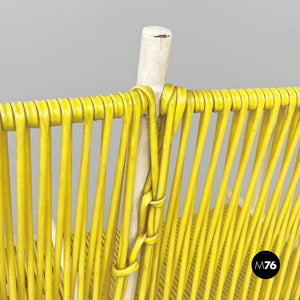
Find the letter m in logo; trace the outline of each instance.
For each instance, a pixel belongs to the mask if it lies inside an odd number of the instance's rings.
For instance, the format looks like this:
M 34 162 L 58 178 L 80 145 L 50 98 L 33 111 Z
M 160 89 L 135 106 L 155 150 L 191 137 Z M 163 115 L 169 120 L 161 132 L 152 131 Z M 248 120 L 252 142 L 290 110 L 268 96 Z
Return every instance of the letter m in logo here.
M 264 269 L 264 262 L 262 261 L 259 263 L 257 260 L 255 263 L 255 269 L 262 269 L 260 268 Z

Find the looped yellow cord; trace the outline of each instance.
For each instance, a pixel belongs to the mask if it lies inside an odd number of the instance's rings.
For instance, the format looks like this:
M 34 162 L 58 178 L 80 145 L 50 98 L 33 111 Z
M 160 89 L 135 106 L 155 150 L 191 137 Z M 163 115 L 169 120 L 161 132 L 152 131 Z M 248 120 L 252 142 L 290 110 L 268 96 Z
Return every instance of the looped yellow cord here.
M 191 91 L 191 92 L 193 96 L 194 108 L 194 112 L 197 113 L 203 112 L 205 108 L 205 102 L 203 94 L 201 91 Z
M 128 152 L 128 161 L 126 173 L 126 178 L 124 194 L 124 202 L 122 214 L 121 225 L 118 260 L 118 268 L 121 269 L 125 267 L 127 258 L 129 233 L 130 220 L 132 201 L 133 189 L 133 185 L 135 173 L 135 169 L 137 148 L 138 136 L 141 113 L 141 104 L 140 97 L 136 94 L 132 95 L 133 107 L 133 116 L 131 130 L 132 134 L 131 135 Z M 116 279 L 115 290 L 115 297 L 120 299 L 124 295 L 127 283 L 127 279 L 123 277 L 119 277 Z
M 165 201 L 165 195 L 164 197 L 158 200 L 152 200 L 149 204 L 157 208 L 159 208 L 163 206 Z
M 134 270 L 138 269 L 139 265 L 136 259 L 137 259 L 137 256 L 142 246 L 146 239 L 147 239 L 146 234 L 140 234 L 137 238 L 137 239 L 135 243 L 129 258 L 129 267 L 133 265 L 133 264 L 137 264 L 137 265 L 136 269 L 131 271 L 130 273 L 136 271 Z
M 167 85 L 166 88 L 170 88 L 170 91 L 174 90 L 173 91 L 171 96 L 168 100 L 168 112 L 166 118 L 165 128 L 165 132 L 162 143 L 162 148 L 160 170 L 158 185 L 157 198 L 159 199 L 165 196 L 166 190 L 166 183 L 168 170 L 168 166 L 170 158 L 171 142 L 175 134 L 178 127 L 178 116 L 183 114 L 184 110 L 186 106 L 186 100 L 184 96 L 186 95 L 184 88 L 179 88 L 180 92 L 180 100 L 177 104 L 177 91 Z M 162 227 L 162 218 L 164 205 L 160 209 L 156 209 L 152 210 L 153 218 L 151 212 L 151 207 L 149 213 L 149 220 L 148 224 L 151 224 L 148 229 L 148 235 L 154 235 L 157 231 L 158 235 L 158 239 L 156 245 L 151 249 L 150 247 L 149 251 L 153 252 L 153 257 L 154 261 L 153 265 L 152 276 L 150 279 L 149 299 L 153 299 L 156 292 L 157 286 L 158 283 L 155 280 L 159 266 L 158 264 L 159 260 L 160 244 L 161 240 L 160 238 Z M 167 101 L 163 100 L 164 96 L 162 94 L 162 103 Z
M 120 192 L 122 189 L 122 184 L 124 168 L 125 166 L 126 152 L 128 141 L 130 134 L 130 127 L 131 125 L 133 104 L 131 98 L 128 94 L 120 93 L 120 96 L 122 100 L 124 113 L 122 133 L 121 134 L 120 146 L 116 170 L 120 171 L 116 173 L 114 181 L 114 185 L 112 193 L 111 204 L 108 220 L 105 241 L 104 245 L 101 269 L 101 274 L 99 292 L 100 294 L 103 289 L 102 298 L 107 299 L 109 294 L 109 290 L 110 280 L 112 272 L 114 254 L 113 251 L 116 242 L 117 224 L 121 199 Z M 88 264 L 87 266 L 86 283 L 85 292 L 88 293 L 88 288 L 90 285 L 90 281 L 91 271 L 92 265 Z
M 153 254 L 153 250 L 158 252 L 159 247 L 153 249 L 153 245 L 148 245 L 146 244 L 144 253 L 142 269 L 141 278 L 140 277 L 141 283 L 139 293 L 139 298 L 143 300 L 146 296 L 147 290 L 146 286 L 150 280 L 150 275 L 151 269 L 149 263 L 152 259 L 153 256 L 157 260 L 157 256 L 155 252 Z M 151 206 L 150 206 L 148 214 L 147 227 L 147 236 L 153 236 L 159 229 L 161 221 L 161 209 L 157 209 Z M 175 104 L 175 98 L 173 97 L 167 105 L 172 107 L 172 112 L 167 117 L 166 124 L 169 124 L 168 131 L 167 129 L 168 135 L 167 140 L 171 139 L 173 121 L 176 102 Z M 169 162 L 163 158 L 164 154 L 168 156 L 168 150 L 167 148 L 162 152 L 162 156 L 161 160 L 165 166 L 161 167 L 158 182 L 163 178 L 166 171 L 166 165 Z M 153 194 L 158 197 L 162 197 L 164 192 L 164 185 L 160 184 L 157 188 L 157 194 L 153 188 Z M 156 271 L 154 268 L 153 273 L 154 271 L 154 275 Z M 162 104 L 165 101 L 162 99 Z M 152 286 L 154 283 L 152 280 Z M 149 297 L 152 298 L 151 294 Z M 168 86 L 165 87 L 168 89 Z
M 154 95 L 153 91 L 149 87 L 145 86 L 141 86 L 137 87 L 133 87 L 132 91 L 136 91 L 140 94 L 141 108 L 141 116 L 146 112 L 147 106 L 149 109 L 149 117 L 150 139 L 150 145 L 151 167 L 151 173 L 152 195 L 156 195 L 157 192 L 159 167 L 158 164 L 158 141 L 157 128 L 156 111 L 156 107 Z
M 145 244 L 149 244 L 151 245 L 155 244 L 158 238 L 158 233 L 154 234 L 156 235 L 150 236 L 146 236 L 144 243 L 145 241 Z
M 292 87 L 289 89 L 293 89 L 295 92 L 297 96 L 297 100 L 296 107 L 299 107 L 300 105 L 300 88 L 298 87 Z
M 8 131 L 9 130 L 14 130 L 15 128 L 15 122 L 14 120 L 12 108 L 10 104 L 8 103 L 4 103 L 6 104 L 0 104 L 0 112 L 1 116 L 2 124 L 3 129 Z
M 110 94 L 109 96 L 111 99 L 111 101 L 113 104 L 114 117 L 117 118 L 119 118 L 123 116 L 124 110 L 124 105 L 121 97 L 120 94 L 115 95 L 115 96 Z
M 18 295 L 19 299 L 23 299 L 25 296 L 25 177 L 25 126 L 26 122 L 25 118 L 24 109 L 22 103 L 18 102 L 16 103 L 11 103 L 15 122 L 17 141 L 17 207 L 17 216 L 19 224 L 17 232 L 17 249 L 18 291 L 19 291 Z
M 101 144 L 99 168 L 98 178 L 95 198 L 94 203 L 94 209 L 90 237 L 88 252 L 86 272 L 84 280 L 84 293 L 86 298 L 88 294 L 88 286 L 89 288 L 93 264 L 95 270 L 94 274 L 93 297 L 98 298 L 102 291 L 101 288 L 101 262 L 102 240 L 98 238 L 98 235 L 102 236 L 104 207 L 105 191 L 105 183 L 107 163 L 112 124 L 113 120 L 114 108 L 112 98 L 109 96 L 100 96 L 101 100 L 103 101 L 104 109 L 104 120 L 102 125 Z M 84 258 L 84 248 L 82 254 Z
M 139 234 L 144 232 L 145 230 L 146 221 L 147 217 L 148 207 L 153 198 L 152 196 L 152 192 L 150 189 L 149 191 L 145 193 L 142 197 L 140 205 L 139 213 L 139 217 L 140 219 L 138 232 Z M 150 177 L 149 178 L 150 180 Z
M 172 224 L 173 219 L 173 215 L 177 215 L 179 208 L 179 198 L 181 186 L 182 174 L 183 167 L 184 161 L 184 156 L 186 149 L 188 136 L 187 134 L 190 128 L 196 100 L 195 98 L 195 94 L 188 90 L 187 95 L 187 104 L 183 122 L 181 130 L 182 141 L 180 145 L 177 161 L 178 168 L 176 170 L 173 183 L 169 202 L 170 204 L 168 208 L 167 218 L 165 222 L 164 230 L 162 239 L 161 254 L 164 255 L 167 247 L 167 243 L 168 239 L 166 238 L 171 230 L 171 235 L 168 254 L 168 262 L 173 261 L 173 252 L 175 239 L 174 239 L 176 227 L 175 223 Z M 170 271 L 166 273 L 165 281 L 166 279 L 166 285 L 169 285 L 170 275 L 169 277 Z M 158 274 L 160 274 L 162 267 L 162 263 L 160 259 L 158 266 Z M 166 295 L 168 292 L 166 290 Z
M 53 280 L 53 298 L 55 299 L 58 297 L 59 287 L 62 244 L 63 239 L 64 241 L 64 254 L 65 258 L 64 263 L 64 298 L 70 298 L 70 251 L 71 233 L 70 235 L 71 225 L 69 218 L 71 211 L 70 203 L 67 199 L 68 189 L 68 176 L 71 170 L 69 163 L 69 160 L 71 156 L 71 147 L 72 143 L 71 136 L 72 131 L 71 127 L 72 119 L 72 111 L 70 103 L 67 99 L 58 99 L 59 104 L 62 116 L 62 135 L 61 158 L 61 163 L 59 179 L 58 207 L 57 212 L 57 219 L 56 221 L 57 225 L 55 245 Z
M 263 104 L 262 108 L 264 108 L 265 103 L 263 98 L 259 102 L 258 99 L 257 93 L 255 93 L 253 89 L 247 89 L 244 91 L 248 94 L 249 98 L 249 109 L 252 110 L 257 110 L 259 107 L 259 105 Z
M 140 234 L 137 238 L 137 239 L 132 250 L 129 260 L 129 264 L 127 267 L 120 269 L 116 267 L 118 266 L 113 266 L 113 274 L 117 277 L 123 277 L 127 276 L 131 273 L 135 272 L 139 267 L 139 264 L 137 260 L 136 259 L 140 249 L 145 241 L 147 240 L 146 234 Z
M 160 110 L 161 115 L 165 115 L 167 112 L 170 100 L 176 90 L 175 86 L 170 84 L 166 84 L 164 87 L 163 92 L 161 97 Z
M 70 293 L 72 298 L 74 294 L 75 285 L 77 269 L 82 267 L 82 262 L 84 255 L 82 252 L 82 243 L 84 243 L 85 235 L 85 231 L 82 229 L 85 229 L 86 223 L 87 198 L 88 196 L 87 192 L 88 182 L 89 157 L 90 153 L 90 144 L 92 127 L 93 113 L 93 107 L 90 100 L 85 102 L 86 105 L 83 109 L 82 105 L 83 105 L 82 101 L 78 97 L 78 102 L 75 103 L 78 105 L 78 112 L 80 108 L 84 110 L 84 130 L 82 152 L 82 156 L 80 173 L 79 178 L 79 185 L 77 199 L 77 204 L 75 222 L 74 236 L 72 254 L 71 268 L 70 281 Z M 78 282 L 79 284 L 78 288 L 82 294 L 82 278 L 83 274 L 79 274 L 81 275 Z M 74 111 L 74 107 L 71 103 L 72 111 Z
M 102 100 L 100 96 L 98 95 L 99 96 L 90 97 L 91 100 L 93 104 L 94 108 L 94 120 L 103 120 L 104 118 L 104 113 L 105 113 L 104 109 L 104 105 Z
M 124 268 L 120 269 L 119 269 L 116 267 L 113 268 L 113 274 L 117 277 L 123 277 L 127 276 L 132 273 L 136 271 L 139 267 L 139 265 L 138 261 L 135 261 L 135 262 L 128 266 Z
M 244 104 L 242 100 L 241 95 L 240 96 L 239 90 L 232 90 L 227 92 L 231 95 L 231 97 L 229 101 L 232 101 L 232 110 L 235 111 L 240 111 L 242 107 Z M 226 93 L 227 91 L 225 90 L 221 90 L 221 93 Z M 248 110 L 248 100 L 247 102 L 246 100 L 247 108 L 246 110 Z M 242 93 L 243 91 L 244 90 L 240 90 Z
M 55 99 L 51 100 L 46 100 L 49 108 L 50 116 L 50 122 L 51 126 L 58 126 L 62 124 L 62 114 L 61 109 L 59 103 L 59 99 Z
M 25 102 L 23 103 L 26 116 L 27 127 L 32 128 L 38 128 L 39 126 L 39 119 L 36 106 L 33 100 L 28 102 Z
M 144 115 L 149 107 L 149 109 L 151 109 L 152 114 L 153 112 L 153 108 L 155 112 L 155 104 L 155 103 L 153 91 L 147 86 L 136 86 L 131 89 L 130 93 L 142 91 L 143 93 L 144 94 L 140 94 L 141 110 L 141 115 Z
M 38 112 L 40 128 L 40 168 L 39 189 L 38 222 L 37 252 L 37 264 L 36 287 L 36 297 L 40 299 L 42 295 L 44 266 L 44 258 L 46 271 L 47 287 L 51 286 L 51 291 L 49 289 L 48 293 L 52 292 L 52 284 L 49 283 L 50 278 L 49 269 L 49 264 L 45 263 L 49 260 L 49 243 L 49 236 L 47 233 L 49 226 L 50 217 L 47 213 L 49 210 L 50 183 L 51 175 L 49 178 L 50 164 L 49 156 L 50 138 L 50 119 L 47 101 L 35 101 L 36 107 Z

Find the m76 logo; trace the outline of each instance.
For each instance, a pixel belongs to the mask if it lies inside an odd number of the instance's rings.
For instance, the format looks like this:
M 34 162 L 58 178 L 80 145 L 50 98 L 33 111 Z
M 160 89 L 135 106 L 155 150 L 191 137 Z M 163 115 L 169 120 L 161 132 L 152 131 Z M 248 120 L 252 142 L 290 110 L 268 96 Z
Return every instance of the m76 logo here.
M 259 277 L 264 279 L 268 279 L 274 277 L 278 272 L 280 268 L 280 262 L 277 256 L 273 252 L 267 251 L 261 251 L 255 255 L 252 261 L 252 269 L 255 275 Z
M 255 264 L 254 268 L 257 269 L 264 269 L 264 270 L 268 269 L 275 270 L 277 267 L 277 265 L 275 261 L 256 261 Z

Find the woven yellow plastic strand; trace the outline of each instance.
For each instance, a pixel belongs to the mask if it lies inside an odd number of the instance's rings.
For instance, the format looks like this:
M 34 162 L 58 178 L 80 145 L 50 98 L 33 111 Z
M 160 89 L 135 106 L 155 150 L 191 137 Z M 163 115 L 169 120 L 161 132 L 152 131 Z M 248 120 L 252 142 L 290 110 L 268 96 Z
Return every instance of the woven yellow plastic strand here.
M 123 299 L 129 274 L 139 271 L 136 295 L 138 299 L 231 299 L 239 297 L 243 299 L 291 299 L 300 295 L 299 246 L 295 247 L 300 234 L 300 196 L 296 194 L 300 174 L 299 151 L 300 127 L 300 88 L 220 90 L 188 90 L 166 84 L 161 98 L 161 117 L 158 132 L 153 92 L 147 87 L 136 87 L 129 92 L 111 95 L 0 104 L 0 291 L 0 299 L 41 299 L 44 295 L 46 299 L 74 299 L 76 279 L 78 299 Z M 128 243 L 133 185 L 140 117 L 147 112 L 149 117 L 151 157 L 151 169 L 144 188 L 144 195 L 141 201 L 138 237 L 130 253 Z M 91 232 L 86 230 L 88 194 L 92 126 L 96 120 L 102 121 L 102 129 L 99 170 L 94 207 Z M 106 232 L 103 228 L 106 177 L 111 131 L 114 118 L 124 118 Z M 52 201 L 51 182 L 56 179 L 51 176 L 51 126 L 62 126 L 61 155 L 55 245 L 52 244 L 51 213 Z M 33 240 L 32 186 L 31 169 L 30 133 L 32 128 L 40 128 L 40 144 L 38 218 L 38 241 Z M 254 276 L 251 269 L 251 259 L 261 248 L 275 252 L 281 260 L 281 269 L 275 278 L 265 281 Z M 178 218 L 184 164 L 193 115 L 200 112 L 200 118 L 193 164 L 181 219 Z M 209 125 L 215 112 L 218 116 L 209 167 L 199 205 L 198 212 L 194 215 L 199 172 Z M 77 196 L 71 194 L 72 174 L 72 123 L 84 123 L 84 130 L 78 192 Z M 8 137 L 9 131 L 16 131 L 17 151 L 17 199 L 11 199 L 10 185 Z M 271 142 L 271 154 L 267 161 L 267 172 L 252 216 L 253 196 L 267 148 Z M 168 174 L 172 141 L 181 122 L 180 142 L 174 174 Z M 242 207 L 238 206 L 251 151 L 256 152 L 251 175 Z M 229 204 L 224 204 L 234 160 L 239 156 L 239 164 Z M 227 152 L 223 171 L 217 169 L 222 143 L 227 143 Z M 71 207 L 75 196 L 77 200 L 75 231 L 71 233 Z M 222 177 L 216 200 L 211 198 L 216 172 Z M 12 214 L 12 200 L 17 202 L 17 228 L 13 229 Z M 287 191 L 283 195 L 288 169 L 294 170 Z M 168 176 L 174 177 L 170 195 L 166 195 Z M 224 138 L 230 114 L 232 118 L 228 141 Z M 275 168 L 280 163 L 280 175 L 274 179 Z M 163 220 L 164 203 L 168 205 L 165 222 Z M 237 149 L 241 140 L 243 149 L 239 155 Z M 298 151 L 295 166 L 290 164 Z M 17 245 L 13 239 L 13 232 L 17 232 Z M 271 180 L 275 180 L 275 189 L 271 190 Z M 121 212 L 121 227 L 116 227 Z M 210 208 L 212 201 L 216 203 L 213 212 Z M 272 200 L 267 207 L 268 195 Z M 141 251 L 141 260 L 136 261 Z M 60 263 L 63 254 L 63 269 Z M 283 202 L 279 209 L 282 196 Z

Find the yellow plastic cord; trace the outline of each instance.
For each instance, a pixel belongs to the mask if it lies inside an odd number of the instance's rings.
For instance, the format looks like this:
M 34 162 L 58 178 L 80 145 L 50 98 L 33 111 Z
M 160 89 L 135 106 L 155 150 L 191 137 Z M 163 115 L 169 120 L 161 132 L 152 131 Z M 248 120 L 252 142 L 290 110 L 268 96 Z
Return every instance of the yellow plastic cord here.
M 48 203 L 49 199 L 48 192 L 50 191 L 49 186 L 49 182 L 48 178 L 49 174 L 49 155 L 50 129 L 49 112 L 48 107 L 46 101 L 41 101 L 36 103 L 40 121 L 40 152 L 39 185 L 38 213 L 38 226 L 37 249 L 37 265 L 36 288 L 36 298 L 41 299 L 43 291 L 44 255 L 47 256 L 48 252 L 46 247 L 48 246 L 45 241 L 47 237 L 46 229 L 48 224 L 48 218 L 47 214 L 51 214 L 48 210 Z M 50 275 L 47 273 L 48 277 Z M 52 285 L 50 288 L 52 289 Z
M 70 207 L 66 207 L 66 201 L 64 200 L 67 196 L 68 182 L 69 157 L 71 156 L 71 150 L 72 150 L 70 142 L 71 140 L 71 131 L 72 113 L 70 104 L 67 99 L 61 99 L 60 104 L 62 111 L 62 132 L 61 155 L 61 159 L 59 181 L 58 203 L 56 223 L 57 224 L 55 246 L 54 270 L 53 271 L 53 298 L 58 299 L 60 274 L 61 259 L 62 243 L 63 239 L 64 221 L 66 219 L 66 211 L 71 209 Z M 66 293 L 69 291 L 67 282 L 69 282 L 68 278 L 65 278 L 65 284 L 64 288 Z M 69 248 L 66 244 L 69 237 L 65 238 L 65 248 Z M 65 270 L 69 270 L 71 268 L 69 266 L 65 266 Z M 66 294 L 65 293 L 65 297 L 68 295 L 70 294 Z M 69 274 L 69 272 L 64 272 Z
M 68 147 L 69 153 L 67 165 L 67 169 L 66 171 L 67 175 L 66 181 L 67 181 L 66 185 L 65 202 L 66 200 L 65 207 L 64 233 L 64 268 L 63 281 L 64 285 L 63 290 L 64 299 L 70 299 L 71 291 L 71 275 L 70 277 L 71 269 L 71 206 L 72 184 L 71 186 L 72 180 L 72 126 L 68 134 L 70 135 Z M 69 110 L 68 105 L 65 109 L 63 100 L 61 104 L 62 109 L 62 113 L 66 108 L 66 114 L 69 115 Z
M 27 217 L 25 218 L 26 228 L 26 240 L 27 262 L 27 272 L 28 294 L 28 299 L 35 299 L 35 288 L 34 265 L 34 248 L 33 227 L 32 204 L 32 192 L 31 188 L 32 184 L 31 179 L 31 154 L 30 131 L 27 127 L 25 130 L 25 158 L 26 156 L 25 163 L 25 186 L 26 190 L 25 203 L 25 213 Z
M 19 223 L 17 229 L 17 257 L 18 279 L 18 299 L 25 299 L 25 177 L 25 126 L 26 124 L 23 104 L 19 102 L 17 103 L 12 103 L 12 107 L 14 114 L 16 125 L 16 134 L 17 164 L 17 222 Z
M 80 260 L 79 255 L 85 255 L 80 252 L 80 245 L 82 238 L 85 242 L 85 233 L 82 229 L 85 225 L 85 220 L 87 201 L 87 192 L 89 169 L 90 139 L 91 141 L 92 122 L 93 118 L 92 111 L 89 105 L 85 111 L 84 109 L 84 130 L 82 150 L 81 162 L 79 182 L 76 213 L 75 224 L 74 237 L 72 253 L 71 276 L 71 299 L 73 299 L 74 295 L 76 276 L 77 272 L 78 262 Z M 83 273 L 78 274 L 78 279 L 79 287 L 81 287 Z
M 91 233 L 90 239 L 89 252 L 87 265 L 87 269 L 89 272 L 89 262 L 92 267 L 92 262 L 89 261 L 90 257 L 91 249 L 94 253 L 93 252 L 93 257 L 96 250 L 95 263 L 95 267 L 93 291 L 93 299 L 97 299 L 101 297 L 99 284 L 101 275 L 100 273 L 101 269 L 102 228 L 103 219 L 104 201 L 105 182 L 107 162 L 108 150 L 109 141 L 112 123 L 113 113 L 113 103 L 109 97 L 105 97 L 103 101 L 105 109 L 105 114 L 104 123 L 102 129 L 101 147 L 100 162 L 96 195 Z
M 6 260 L 5 253 L 5 242 L 4 221 L 4 217 L 3 219 L 4 213 L 4 201 L 3 184 L 3 175 L 1 171 L 0 173 L 0 214 L 1 218 L 0 223 L 0 297 L 3 299 L 7 299 L 6 286 L 6 281 L 5 260 Z M 1 148 L 0 149 L 0 163 L 1 169 L 2 171 L 2 160 L 3 158 Z M 0 126 L 0 136 L 2 136 L 2 126 Z
M 1 147 L 2 164 L 1 169 L 2 175 L 3 189 L 1 189 L 3 194 L 4 204 L 4 216 L 5 226 L 7 262 L 7 274 L 9 290 L 9 294 L 12 299 L 17 299 L 17 289 L 16 285 L 17 281 L 16 272 L 16 267 L 14 245 L 13 234 L 12 211 L 11 197 L 10 182 L 9 157 L 8 152 L 8 138 L 7 133 L 2 127 L 1 134 Z M 1 110 L 1 104 L 0 107 Z
M 158 130 L 153 91 L 147 86 L 134 87 L 130 92 L 90 97 L 46 100 L 0 104 L 0 299 L 74 299 L 76 282 L 78 299 L 123 299 L 130 274 L 138 271 L 136 299 L 296 299 L 300 297 L 300 246 L 296 246 L 300 233 L 300 197 L 297 187 L 300 177 L 300 88 L 217 90 L 190 90 L 166 84 L 162 96 Z M 151 165 L 141 199 L 137 239 L 130 250 L 128 243 L 140 117 L 146 114 L 149 121 Z M 109 151 L 112 126 L 115 118 L 123 118 L 119 150 L 107 224 L 103 224 Z M 71 227 L 72 188 L 72 123 L 83 123 L 84 130 L 74 232 Z M 281 259 L 280 273 L 267 281 L 256 277 L 252 272 L 251 263 L 253 256 L 262 249 L 273 251 Z M 100 158 L 95 200 L 88 195 L 91 142 L 93 121 L 102 121 Z M 195 152 L 186 195 L 181 194 L 185 157 L 192 154 L 188 147 L 192 120 L 196 113 L 200 115 Z M 51 130 L 52 126 L 62 126 L 62 134 L 59 178 L 51 178 Z M 16 131 L 16 199 L 11 199 L 8 131 Z M 172 141 L 181 123 L 179 148 L 174 174 L 168 174 Z M 58 179 L 58 186 L 55 243 L 52 245 L 52 205 L 51 184 Z M 33 237 L 33 212 L 32 185 L 39 186 L 38 205 L 38 228 L 37 242 Z M 40 161 L 32 160 L 30 135 L 32 128 L 38 128 L 40 133 Z M 209 127 L 215 113 L 217 117 L 212 151 L 208 157 L 203 157 Z M 91 232 L 87 232 L 88 201 L 94 201 L 94 206 Z M 206 177 L 198 179 L 203 159 L 211 160 Z M 218 168 L 221 150 L 224 143 L 228 146 L 223 169 Z M 204 185 L 197 214 L 195 208 L 199 179 Z M 39 163 L 39 181 L 32 182 L 32 163 Z M 216 174 L 221 180 L 216 199 L 212 198 Z M 17 227 L 13 228 L 12 201 L 16 201 Z M 233 175 L 234 163 L 239 157 L 239 163 L 233 186 L 228 186 Z M 263 182 L 258 182 L 261 169 L 265 163 L 267 167 Z M 245 183 L 247 191 L 240 208 L 241 189 Z M 167 184 L 169 175 L 172 180 L 171 193 L 167 195 Z M 232 189 L 229 204 L 225 202 L 228 188 Z M 250 154 L 255 151 L 254 163 L 250 166 Z M 266 156 L 268 144 L 272 147 L 270 157 Z M 181 219 L 180 202 L 184 196 L 184 203 Z M 289 183 L 287 174 L 290 169 L 293 173 Z M 250 169 L 250 179 L 246 178 L 246 169 Z M 164 205 L 168 206 L 164 221 Z M 259 187 L 258 199 L 253 197 Z M 14 232 L 17 236 L 16 246 L 13 238 Z M 230 127 L 227 122 L 232 114 Z M 240 155 L 238 150 L 241 143 L 242 148 Z M 118 229 L 119 216 L 122 223 Z M 230 131 L 227 139 L 226 128 Z M 209 209 L 214 202 L 214 210 Z

